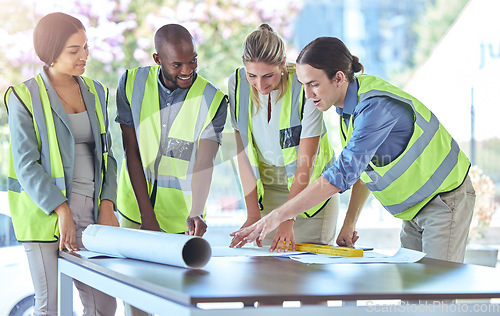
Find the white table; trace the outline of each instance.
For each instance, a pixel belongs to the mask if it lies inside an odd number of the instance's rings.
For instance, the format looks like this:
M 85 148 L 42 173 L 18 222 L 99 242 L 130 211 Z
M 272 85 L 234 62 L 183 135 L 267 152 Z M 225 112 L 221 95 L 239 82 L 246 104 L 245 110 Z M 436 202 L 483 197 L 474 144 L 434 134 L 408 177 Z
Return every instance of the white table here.
M 373 315 L 376 310 L 373 305 L 362 307 L 356 305 L 356 300 L 383 300 L 400 299 L 404 302 L 408 301 L 427 304 L 437 300 L 464 299 L 481 299 L 500 298 L 500 270 L 486 267 L 457 264 L 425 258 L 418 263 L 402 264 L 357 264 L 307 265 L 288 259 L 272 257 L 228 257 L 212 258 L 205 268 L 199 270 L 182 268 L 130 259 L 84 259 L 62 251 L 59 260 L 59 315 L 72 315 L 72 278 L 77 279 L 108 294 L 119 298 L 141 309 L 161 315 L 205 315 L 222 316 L 247 315 L 330 315 L 337 311 L 345 315 Z M 300 301 L 304 303 L 331 300 L 344 302 L 342 307 L 308 305 L 297 308 L 283 308 L 279 306 L 269 306 L 253 307 L 256 301 L 268 304 L 280 304 L 285 301 Z M 491 305 L 484 315 L 499 315 L 500 305 Z M 243 308 L 223 309 L 224 303 L 242 302 Z M 200 309 L 201 303 L 217 303 L 217 309 Z M 423 314 L 429 314 L 430 310 L 424 306 L 414 311 Z M 435 309 L 441 307 L 441 314 L 448 314 L 444 308 L 436 305 Z M 472 311 L 474 306 L 470 304 L 465 308 Z M 440 314 L 440 310 L 432 310 L 433 314 Z M 394 309 L 397 316 L 402 310 Z

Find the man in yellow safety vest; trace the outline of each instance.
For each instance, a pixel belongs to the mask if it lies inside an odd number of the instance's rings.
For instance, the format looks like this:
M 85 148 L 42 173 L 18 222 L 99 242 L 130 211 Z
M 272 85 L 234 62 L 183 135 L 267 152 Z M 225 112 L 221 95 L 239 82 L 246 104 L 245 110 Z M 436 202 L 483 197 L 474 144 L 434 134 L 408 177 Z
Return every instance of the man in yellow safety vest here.
M 117 203 L 121 226 L 176 233 L 188 232 L 193 235 L 202 236 L 206 230 L 206 225 L 202 217 L 211 182 L 214 160 L 221 141 L 221 133 L 225 123 L 227 107 L 227 98 L 222 92 L 196 73 L 197 67 L 197 55 L 195 43 L 188 30 L 178 24 L 169 24 L 160 28 L 155 35 L 155 45 L 156 51 L 153 55 L 156 66 L 143 67 L 127 70 L 120 79 L 117 94 L 117 121 L 121 127 L 125 157 L 120 174 Z

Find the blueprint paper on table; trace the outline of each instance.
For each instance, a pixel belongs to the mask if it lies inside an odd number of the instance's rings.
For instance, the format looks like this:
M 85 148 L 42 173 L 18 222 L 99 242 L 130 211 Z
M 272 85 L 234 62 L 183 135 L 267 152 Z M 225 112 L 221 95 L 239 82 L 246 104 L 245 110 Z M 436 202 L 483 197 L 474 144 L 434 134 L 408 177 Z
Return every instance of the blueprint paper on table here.
M 424 257 L 426 253 L 404 248 L 400 248 L 394 255 L 390 255 L 374 252 L 364 252 L 364 257 L 347 257 L 313 254 L 301 254 L 294 256 L 290 256 L 291 259 L 308 264 L 325 264 L 360 263 L 413 263 L 418 261 Z
M 79 256 L 87 259 L 104 258 L 126 258 L 126 257 L 119 255 L 113 254 L 115 255 L 108 254 L 104 254 L 102 253 L 85 250 L 78 250 L 74 252 L 79 255 Z
M 84 246 L 88 251 L 117 256 L 189 268 L 201 268 L 207 264 L 211 256 L 211 248 L 209 243 L 204 238 L 181 234 L 173 234 L 161 232 L 125 228 L 93 224 L 88 226 L 84 231 L 82 235 L 82 241 Z
M 352 263 L 410 263 L 415 262 L 421 259 L 425 256 L 425 253 L 409 249 L 401 248 L 395 253 L 388 254 L 370 251 L 365 251 L 362 257 L 350 257 L 336 256 L 295 251 L 281 252 L 269 252 L 269 246 L 258 247 L 256 246 L 245 246 L 241 248 L 230 248 L 227 246 L 217 246 L 212 248 L 212 257 L 235 257 L 239 256 L 246 257 L 267 256 L 286 257 L 307 264 L 329 264 Z
M 258 247 L 256 246 L 245 246 L 241 248 L 231 248 L 227 246 L 217 246 L 212 248 L 212 257 L 231 257 L 242 256 L 246 257 L 263 256 L 284 256 L 289 257 L 293 255 L 303 254 L 306 252 L 290 251 L 286 252 L 282 251 L 279 253 L 275 251 L 270 253 L 269 246 Z

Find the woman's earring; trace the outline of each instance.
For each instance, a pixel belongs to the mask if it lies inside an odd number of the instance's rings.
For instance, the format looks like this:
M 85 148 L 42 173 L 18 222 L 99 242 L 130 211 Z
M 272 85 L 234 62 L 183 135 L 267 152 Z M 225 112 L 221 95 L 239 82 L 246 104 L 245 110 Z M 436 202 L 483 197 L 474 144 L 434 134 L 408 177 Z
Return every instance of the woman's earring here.
M 54 62 L 53 61 L 50 65 L 50 67 L 53 67 L 54 66 Z

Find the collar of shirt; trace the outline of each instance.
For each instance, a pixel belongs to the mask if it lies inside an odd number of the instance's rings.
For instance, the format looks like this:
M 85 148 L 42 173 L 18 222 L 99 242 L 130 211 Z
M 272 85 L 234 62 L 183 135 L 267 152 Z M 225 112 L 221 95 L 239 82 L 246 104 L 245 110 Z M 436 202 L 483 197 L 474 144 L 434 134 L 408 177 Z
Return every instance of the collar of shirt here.
M 166 87 L 163 83 L 161 79 L 162 77 L 162 73 L 161 68 L 158 73 L 158 79 L 157 77 L 158 84 L 160 88 L 162 91 L 163 92 L 168 93 L 166 94 L 170 94 L 174 91 L 172 91 Z
M 355 77 L 355 80 L 349 84 L 346 94 L 343 108 L 337 107 L 336 110 L 338 114 L 343 116 L 344 119 L 348 118 L 353 115 L 355 108 L 357 104 L 357 94 L 359 86 L 358 81 Z
M 173 90 L 166 87 L 163 83 L 161 79 L 162 73 L 160 68 L 157 79 L 159 88 L 160 108 L 161 109 L 168 107 L 179 102 L 183 102 L 190 88 L 177 88 Z M 194 80 L 196 80 L 197 73 L 195 74 Z

